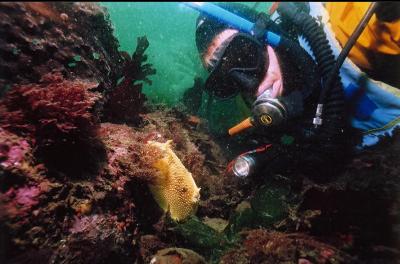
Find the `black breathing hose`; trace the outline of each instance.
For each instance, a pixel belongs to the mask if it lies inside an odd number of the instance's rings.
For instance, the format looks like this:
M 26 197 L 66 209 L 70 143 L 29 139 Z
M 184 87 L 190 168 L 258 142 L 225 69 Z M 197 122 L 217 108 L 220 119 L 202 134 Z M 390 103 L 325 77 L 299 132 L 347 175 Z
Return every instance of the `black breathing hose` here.
M 304 167 L 318 167 L 320 171 L 328 175 L 333 172 L 335 168 L 339 167 L 345 157 L 347 129 L 349 125 L 347 117 L 345 113 L 345 102 L 344 91 L 339 73 L 339 70 L 352 47 L 372 16 L 377 7 L 376 3 L 373 2 L 340 54 L 336 61 L 326 35 L 323 29 L 312 16 L 304 12 L 300 12 L 294 4 L 286 2 L 279 3 L 278 11 L 283 17 L 287 18 L 298 28 L 298 32 L 303 36 L 310 46 L 315 57 L 322 79 L 323 83 L 318 102 L 316 116 L 313 121 L 314 126 L 320 129 L 311 129 L 309 138 L 307 135 L 303 150 L 307 149 L 312 152 L 311 158 L 300 159 Z M 327 166 L 326 161 L 336 166 Z M 304 153 L 300 150 L 300 157 L 304 157 Z M 312 165 L 313 166 L 304 166 L 304 163 Z M 321 115 L 324 120 L 322 125 Z
M 305 101 L 310 95 L 317 91 L 321 89 L 321 84 L 319 80 L 314 76 L 318 76 L 318 71 L 317 66 L 310 55 L 297 43 L 285 37 L 281 36 L 280 46 L 276 50 L 282 50 L 290 55 L 293 59 L 294 64 L 301 65 L 301 68 L 298 68 L 298 70 L 303 72 L 304 78 L 304 84 L 301 90 L 302 95 Z
M 326 87 L 328 79 L 333 78 L 334 84 L 330 89 L 326 91 L 327 98 L 325 99 L 324 110 L 324 117 L 325 121 L 318 134 L 319 138 L 323 138 L 325 142 L 339 141 L 343 134 L 345 126 L 345 102 L 344 91 L 342 86 L 340 77 L 337 73 L 333 76 L 330 76 L 335 65 L 335 57 L 327 39 L 327 37 L 323 29 L 312 16 L 303 12 L 299 12 L 297 8 L 294 4 L 286 2 L 281 2 L 278 7 L 278 11 L 281 15 L 290 19 L 299 29 L 302 35 L 309 44 L 313 52 L 322 78 L 323 91 Z
M 376 2 L 373 2 L 367 11 L 357 27 L 351 36 L 335 62 L 335 60 L 324 31 L 311 16 L 303 12 L 299 12 L 295 5 L 291 3 L 280 3 L 277 11 L 287 16 L 297 26 L 302 30 L 304 36 L 309 43 L 313 51 L 322 75 L 324 84 L 320 93 L 315 117 L 313 123 L 317 126 L 322 124 L 321 116 L 324 114 L 329 117 L 326 113 L 341 112 L 340 108 L 344 106 L 340 102 L 342 97 L 344 100 L 343 93 L 339 93 L 339 88 L 343 90 L 340 83 L 341 81 L 339 74 L 339 70 L 354 44 L 368 23 L 370 19 L 375 12 L 378 6 Z M 323 111 L 323 106 L 325 107 L 324 112 Z
M 326 35 L 323 29 L 315 19 L 307 13 L 300 12 L 294 4 L 286 2 L 281 2 L 277 10 L 281 15 L 283 19 L 287 19 L 297 27 L 297 30 L 308 43 L 314 55 L 319 73 L 318 81 L 322 84 L 322 91 L 326 86 L 329 78 L 333 78 L 334 84 L 326 93 L 323 115 L 324 123 L 316 129 L 312 124 L 322 120 L 315 117 L 309 127 L 304 127 L 302 143 L 298 149 L 293 154 L 297 158 L 291 157 L 291 160 L 297 160 L 298 164 L 310 175 L 320 175 L 316 178 L 324 178 L 334 174 L 336 169 L 340 169 L 339 164 L 343 164 L 344 154 L 347 147 L 345 143 L 348 124 L 347 116 L 345 113 L 345 100 L 344 91 L 340 77 L 337 73 L 332 77 L 330 77 L 336 61 L 332 50 Z M 322 110 L 318 103 L 317 110 Z

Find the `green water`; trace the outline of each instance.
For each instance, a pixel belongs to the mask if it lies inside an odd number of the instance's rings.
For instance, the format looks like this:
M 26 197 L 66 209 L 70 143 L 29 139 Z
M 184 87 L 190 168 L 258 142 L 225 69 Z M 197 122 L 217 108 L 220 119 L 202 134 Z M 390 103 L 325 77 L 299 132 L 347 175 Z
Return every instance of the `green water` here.
M 101 2 L 107 9 L 114 27 L 114 33 L 120 43 L 120 49 L 132 53 L 136 46 L 136 40 L 138 36 L 146 35 L 150 43 L 147 53 L 149 57 L 148 61 L 153 64 L 158 73 L 151 77 L 152 85 L 144 85 L 143 91 L 152 102 L 163 103 L 170 106 L 174 106 L 178 104 L 185 90 L 193 85 L 195 76 L 202 77 L 204 81 L 208 74 L 203 68 L 199 58 L 195 42 L 195 24 L 199 13 L 185 6 L 179 2 L 170 2 L 166 3 L 156 2 L 137 2 L 133 3 L 125 2 Z M 198 115 L 208 119 L 212 131 L 216 133 L 223 133 L 230 127 L 249 115 L 248 109 L 244 107 L 240 97 L 218 103 L 214 100 L 207 104 L 208 95 L 202 94 L 203 102 Z M 267 11 L 271 3 L 258 3 L 257 11 Z M 246 6 L 254 6 L 255 2 L 243 2 Z

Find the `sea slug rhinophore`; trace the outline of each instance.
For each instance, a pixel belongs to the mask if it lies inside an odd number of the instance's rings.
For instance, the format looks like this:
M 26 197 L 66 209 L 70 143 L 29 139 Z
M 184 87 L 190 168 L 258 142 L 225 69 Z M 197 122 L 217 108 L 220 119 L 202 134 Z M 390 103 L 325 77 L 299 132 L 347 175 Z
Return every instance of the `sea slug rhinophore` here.
M 153 184 L 149 185 L 152 193 L 159 206 L 165 211 L 169 211 L 171 218 L 178 221 L 183 220 L 195 212 L 200 198 L 200 188 L 197 187 L 192 175 L 185 167 L 173 151 L 171 147 L 172 140 L 168 140 L 166 143 L 162 143 L 153 141 L 149 141 L 148 144 L 157 148 L 161 151 L 162 157 L 152 165 L 160 172 Z

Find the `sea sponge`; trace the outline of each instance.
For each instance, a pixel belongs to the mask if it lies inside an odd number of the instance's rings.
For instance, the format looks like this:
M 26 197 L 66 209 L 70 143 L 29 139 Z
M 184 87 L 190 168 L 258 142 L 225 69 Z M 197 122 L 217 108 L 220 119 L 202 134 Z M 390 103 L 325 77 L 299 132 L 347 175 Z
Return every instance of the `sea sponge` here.
M 162 143 L 153 141 L 149 141 L 148 144 L 159 149 L 162 154 L 162 158 L 157 161 L 152 166 L 157 169 L 159 173 L 154 183 L 149 185 L 151 191 L 155 199 L 161 208 L 165 211 L 169 211 L 172 219 L 179 221 L 184 219 L 195 212 L 200 198 L 200 188 L 197 187 L 192 175 L 185 167 L 171 148 L 172 140 L 168 140 L 166 143 Z

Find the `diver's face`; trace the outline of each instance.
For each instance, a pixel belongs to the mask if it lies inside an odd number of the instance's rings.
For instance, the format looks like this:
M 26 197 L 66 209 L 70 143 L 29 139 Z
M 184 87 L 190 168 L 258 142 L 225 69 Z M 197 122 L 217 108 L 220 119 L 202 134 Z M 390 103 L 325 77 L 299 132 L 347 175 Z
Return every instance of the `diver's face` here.
M 266 48 L 266 55 L 269 59 L 269 64 L 266 70 L 266 74 L 261 82 L 258 87 L 255 94 L 257 97 L 266 92 L 270 95 L 271 98 L 275 98 L 282 95 L 283 91 L 282 75 L 281 68 L 277 56 L 275 52 L 271 46 L 267 45 Z
M 213 86 L 212 86 L 215 92 L 216 87 L 226 87 L 218 90 L 226 90 L 229 96 L 229 90 L 234 91 L 239 90 L 244 98 L 251 101 L 263 93 L 268 93 L 269 96 L 274 98 L 282 95 L 283 91 L 281 70 L 277 56 L 275 52 L 271 46 L 265 45 L 250 48 L 244 44 L 249 42 L 240 42 L 236 45 L 230 43 L 231 47 L 235 47 L 235 52 L 231 52 L 232 56 L 223 57 L 218 56 L 225 41 L 230 38 L 237 36 L 233 36 L 239 32 L 233 29 L 229 29 L 222 32 L 215 37 L 207 50 L 203 55 L 203 65 L 210 71 L 214 68 L 217 63 L 219 58 L 222 61 L 220 65 L 225 65 L 223 60 L 226 59 L 229 61 L 238 61 L 232 65 L 241 64 L 240 60 L 268 62 L 259 64 L 257 78 L 254 78 L 254 74 L 246 69 L 238 73 L 244 78 L 245 82 L 239 82 L 239 85 L 244 87 L 237 89 L 238 88 L 233 89 L 232 86 L 237 86 L 237 81 L 232 85 L 232 78 L 221 78 L 221 74 L 225 77 L 233 72 L 224 70 L 218 71 L 221 67 L 217 68 L 216 72 L 220 72 L 219 78 L 213 78 Z M 252 80 L 250 88 L 248 86 L 242 85 L 242 83 L 246 84 L 251 83 L 246 80 Z M 253 48 L 258 50 L 258 52 L 252 52 Z M 233 67 L 228 69 L 241 69 Z

